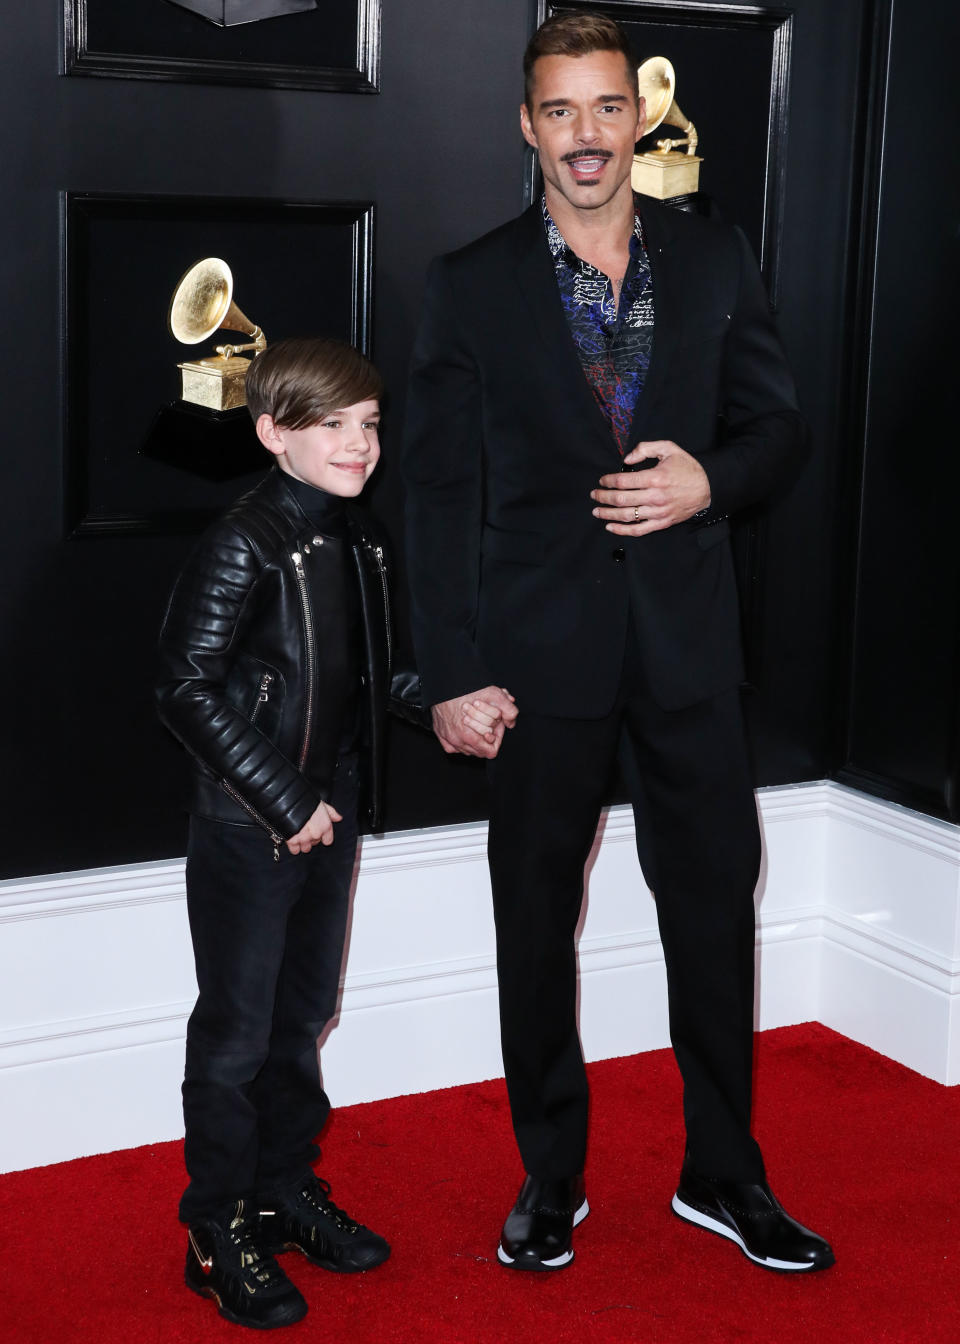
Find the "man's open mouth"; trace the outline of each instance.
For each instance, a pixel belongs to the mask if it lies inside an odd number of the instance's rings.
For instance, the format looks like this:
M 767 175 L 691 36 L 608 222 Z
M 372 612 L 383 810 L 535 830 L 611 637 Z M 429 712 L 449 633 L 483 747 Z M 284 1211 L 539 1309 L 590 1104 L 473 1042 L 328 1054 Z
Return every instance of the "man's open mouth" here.
M 567 164 L 575 180 L 579 183 L 588 183 L 599 178 L 608 162 L 613 156 L 608 153 L 597 152 L 588 154 L 582 153 L 565 157 L 563 161 Z

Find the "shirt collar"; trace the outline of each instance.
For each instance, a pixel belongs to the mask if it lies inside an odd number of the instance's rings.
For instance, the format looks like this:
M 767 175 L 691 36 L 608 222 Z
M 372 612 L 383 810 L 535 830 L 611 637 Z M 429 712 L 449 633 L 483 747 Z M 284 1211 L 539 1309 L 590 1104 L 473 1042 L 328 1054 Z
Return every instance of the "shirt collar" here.
M 581 267 L 585 264 L 573 251 L 566 242 L 548 210 L 544 193 L 541 198 L 541 207 L 548 247 L 554 260 L 562 259 L 569 266 Z M 645 249 L 642 224 L 639 214 L 635 208 L 633 229 L 629 245 L 631 257 L 642 256 Z

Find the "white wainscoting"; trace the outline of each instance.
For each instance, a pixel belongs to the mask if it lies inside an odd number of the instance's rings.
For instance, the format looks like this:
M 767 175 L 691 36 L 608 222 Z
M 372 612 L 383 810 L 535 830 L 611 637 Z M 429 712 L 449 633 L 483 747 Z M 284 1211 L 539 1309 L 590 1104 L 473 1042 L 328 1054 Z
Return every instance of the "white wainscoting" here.
M 195 990 L 186 920 L 181 860 L 0 882 L 0 1170 L 12 1170 L 179 1136 L 183 1033 Z M 826 782 L 759 791 L 766 850 L 760 900 L 758 1025 L 761 1029 L 816 1019 L 944 1083 L 960 1083 L 960 829 Z M 367 838 L 362 845 L 341 1012 L 323 1047 L 324 1078 L 335 1103 L 342 1104 L 459 1084 L 500 1074 L 492 931 L 485 860 L 485 826 L 476 824 Z M 605 813 L 589 868 L 588 893 L 580 940 L 581 1025 L 586 1057 L 596 1060 L 668 1044 L 663 966 L 652 900 L 640 882 L 630 810 L 620 807 Z

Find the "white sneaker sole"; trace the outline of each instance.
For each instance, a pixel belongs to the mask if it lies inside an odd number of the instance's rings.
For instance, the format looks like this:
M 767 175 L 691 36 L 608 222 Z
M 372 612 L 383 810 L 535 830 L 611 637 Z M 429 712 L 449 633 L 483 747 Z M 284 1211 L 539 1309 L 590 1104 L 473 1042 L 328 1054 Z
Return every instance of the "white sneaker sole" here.
M 538 1262 L 542 1269 L 559 1269 L 570 1263 L 574 1257 L 574 1251 L 570 1250 L 555 1258 Z M 578 1210 L 574 1214 L 572 1227 L 576 1227 L 585 1219 L 589 1212 L 589 1207 L 586 1197 Z M 498 1260 L 504 1265 L 511 1266 L 515 1264 L 515 1258 L 508 1255 L 500 1243 L 497 1253 Z
M 683 1220 L 711 1231 L 734 1242 L 751 1261 L 767 1268 L 783 1271 L 801 1272 L 814 1268 L 814 1264 L 784 1261 L 773 1258 L 758 1257 L 749 1250 L 739 1235 L 730 1227 L 684 1202 L 675 1194 L 672 1199 L 671 1206 L 675 1214 Z

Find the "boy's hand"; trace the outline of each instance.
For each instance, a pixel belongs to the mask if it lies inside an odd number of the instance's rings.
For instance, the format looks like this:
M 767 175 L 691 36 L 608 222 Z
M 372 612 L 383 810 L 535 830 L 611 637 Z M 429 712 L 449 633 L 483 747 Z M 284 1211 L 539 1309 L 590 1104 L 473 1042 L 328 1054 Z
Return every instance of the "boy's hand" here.
M 286 842 L 286 846 L 291 854 L 308 853 L 315 844 L 329 845 L 333 843 L 334 835 L 333 823 L 342 821 L 342 817 L 330 803 L 321 802 L 314 813 L 300 830 Z
M 480 736 L 490 745 L 498 745 L 502 737 L 503 728 L 502 726 L 503 714 L 500 708 L 480 698 L 472 698 L 463 703 L 461 710 L 462 723 Z
M 476 692 L 433 705 L 432 716 L 434 731 L 444 750 L 449 753 L 458 753 L 492 759 L 497 755 L 505 728 L 514 726 L 518 713 L 513 696 L 504 688 L 490 686 Z M 479 727 L 470 726 L 475 721 Z

